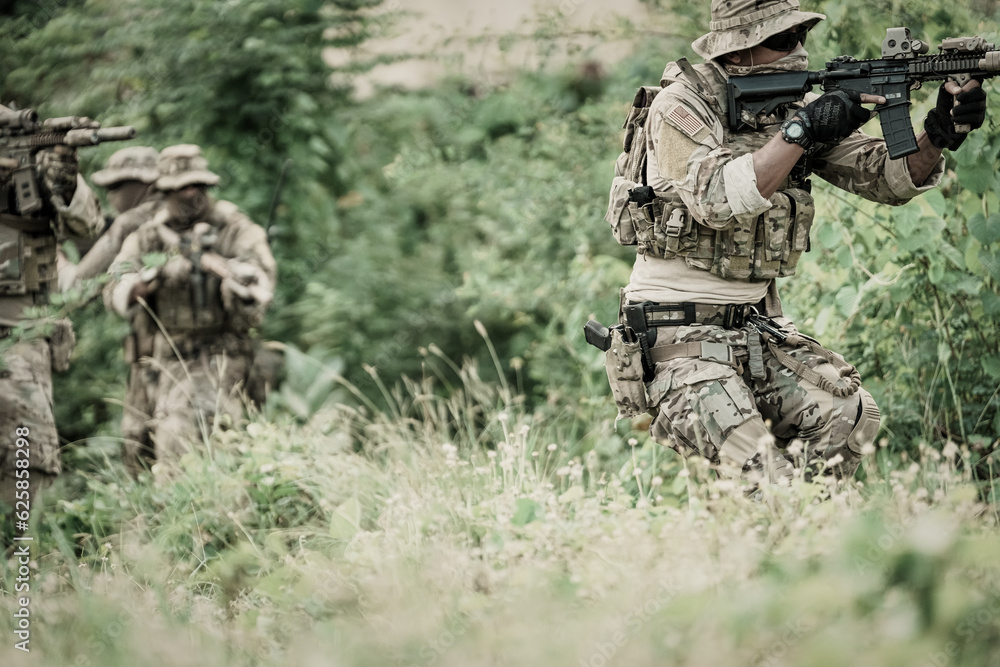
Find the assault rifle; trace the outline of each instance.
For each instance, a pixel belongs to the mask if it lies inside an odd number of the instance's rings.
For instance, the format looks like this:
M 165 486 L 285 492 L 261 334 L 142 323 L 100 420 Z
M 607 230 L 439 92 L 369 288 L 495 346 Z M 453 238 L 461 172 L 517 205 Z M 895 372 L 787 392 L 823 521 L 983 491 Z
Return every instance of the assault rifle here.
M 102 128 L 100 123 L 85 117 L 68 117 L 50 118 L 40 122 L 37 112 L 33 109 L 14 110 L 0 106 L 0 167 L 5 171 L 9 170 L 16 197 L 16 209 L 9 212 L 24 216 L 32 216 L 44 206 L 40 196 L 37 175 L 37 155 L 39 151 L 57 146 L 82 147 L 109 141 L 122 141 L 134 138 L 137 132 L 130 126 Z M 0 202 L 0 208 L 11 205 L 7 202 Z
M 237 260 L 230 260 L 218 254 L 214 247 L 217 241 L 217 231 L 207 222 L 198 222 L 193 226 L 190 234 L 184 236 L 162 224 L 157 226 L 157 234 L 167 248 L 179 248 L 181 254 L 192 263 L 192 278 L 193 304 L 197 312 L 202 312 L 206 304 L 205 287 L 205 273 L 212 274 L 223 281 L 229 280 L 229 285 L 234 295 L 246 302 L 269 303 L 271 296 L 271 291 L 267 285 L 241 274 L 236 268 L 242 263 Z M 146 276 L 147 283 L 155 278 L 157 272 L 151 272 Z
M 813 86 L 820 85 L 824 91 L 851 90 L 886 98 L 886 103 L 874 107 L 879 115 L 890 158 L 896 159 L 919 151 L 910 118 L 910 93 L 926 81 L 951 80 L 962 86 L 972 79 L 982 80 L 1000 74 L 1000 51 L 981 37 L 947 38 L 939 45 L 939 54 L 927 55 L 928 44 L 912 37 L 907 27 L 889 28 L 882 46 L 882 59 L 858 60 L 850 56 L 842 56 L 828 62 L 824 71 L 787 72 L 731 77 L 728 82 L 729 127 L 733 132 L 754 124 L 754 117 L 759 113 L 772 114 L 780 107 L 800 100 Z M 968 126 L 955 128 L 960 132 L 969 132 Z

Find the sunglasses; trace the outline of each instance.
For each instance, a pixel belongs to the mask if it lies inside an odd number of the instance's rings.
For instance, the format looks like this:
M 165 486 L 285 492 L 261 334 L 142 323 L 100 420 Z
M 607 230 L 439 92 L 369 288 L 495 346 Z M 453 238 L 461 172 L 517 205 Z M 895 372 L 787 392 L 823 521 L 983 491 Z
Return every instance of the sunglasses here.
M 789 52 L 794 50 L 801 43 L 804 47 L 809 29 L 801 27 L 795 31 L 784 32 L 770 37 L 762 42 L 761 45 L 769 49 L 776 51 Z

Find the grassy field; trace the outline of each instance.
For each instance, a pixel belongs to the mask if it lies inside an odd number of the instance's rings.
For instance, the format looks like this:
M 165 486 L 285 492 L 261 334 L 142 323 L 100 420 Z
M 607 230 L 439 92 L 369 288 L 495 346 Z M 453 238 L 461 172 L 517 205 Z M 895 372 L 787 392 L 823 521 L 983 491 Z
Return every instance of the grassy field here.
M 564 441 L 565 424 L 527 412 L 509 388 L 482 380 L 474 368 L 454 368 L 452 379 L 462 389 L 442 399 L 429 379 L 384 394 L 384 410 L 334 408 L 304 423 L 274 423 L 256 417 L 246 429 L 215 433 L 204 453 L 185 460 L 185 474 L 169 481 L 128 481 L 113 456 L 61 481 L 36 517 L 29 576 L 30 654 L 17 649 L 17 562 L 7 559 L 3 575 L 0 660 L 3 665 L 557 665 L 601 667 L 605 665 L 1000 665 L 1000 549 L 996 508 L 982 503 L 957 447 L 925 451 L 920 460 L 891 460 L 884 448 L 866 457 L 860 481 L 836 488 L 817 483 L 767 489 L 759 500 L 747 499 L 739 487 L 605 419 L 596 422 L 585 443 Z

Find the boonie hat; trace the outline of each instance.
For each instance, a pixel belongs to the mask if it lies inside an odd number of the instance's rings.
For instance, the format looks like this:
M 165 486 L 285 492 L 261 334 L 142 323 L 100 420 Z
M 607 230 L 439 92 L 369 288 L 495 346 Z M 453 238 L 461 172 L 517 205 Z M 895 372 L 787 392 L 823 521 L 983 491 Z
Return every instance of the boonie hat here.
M 96 185 L 106 187 L 125 180 L 136 180 L 148 184 L 152 183 L 157 180 L 159 173 L 157 167 L 158 153 L 153 147 L 133 146 L 118 150 L 108 158 L 105 168 L 94 173 L 91 178 Z
M 203 156 L 199 146 L 191 144 L 181 144 L 164 148 L 160 153 L 158 163 L 159 177 L 156 182 L 157 189 L 164 191 L 176 190 L 192 184 L 216 185 L 219 181 L 219 176 L 208 170 L 208 162 Z
M 708 61 L 725 54 L 756 46 L 770 37 L 802 25 L 811 28 L 827 17 L 823 14 L 799 11 L 799 0 L 712 0 L 710 31 L 692 43 L 693 50 Z

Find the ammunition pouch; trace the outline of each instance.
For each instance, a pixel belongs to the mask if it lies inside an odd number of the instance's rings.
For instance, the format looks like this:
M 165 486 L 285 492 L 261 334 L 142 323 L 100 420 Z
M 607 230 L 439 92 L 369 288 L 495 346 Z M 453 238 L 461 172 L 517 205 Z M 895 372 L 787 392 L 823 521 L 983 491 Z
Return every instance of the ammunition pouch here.
M 173 335 L 206 335 L 219 332 L 224 328 L 226 321 L 226 313 L 221 300 L 221 280 L 213 274 L 199 272 L 195 279 L 174 285 L 163 285 L 156 293 L 151 302 L 151 306 L 167 332 Z
M 637 244 L 636 231 L 632 212 L 630 208 L 629 191 L 637 185 L 621 176 L 616 176 L 613 180 L 610 195 L 609 205 L 604 219 L 611 225 L 613 236 L 619 244 L 628 246 Z
M 20 218 L 4 215 L 0 221 L 0 296 L 12 296 L 47 292 L 54 287 L 57 276 L 57 246 L 56 237 L 45 220 L 28 218 Z
M 68 319 L 58 319 L 53 324 L 53 328 L 48 338 L 50 348 L 52 369 L 57 372 L 63 372 L 69 369 L 70 363 L 76 340 L 74 331 L 72 327 L 72 322 Z
M 802 253 L 809 251 L 809 238 L 815 212 L 812 198 L 807 190 L 791 188 L 774 194 L 771 198 L 772 207 L 753 221 L 734 220 L 731 226 L 723 230 L 716 230 L 700 224 L 693 219 L 682 203 L 656 195 L 648 199 L 642 191 L 647 190 L 621 177 L 616 177 L 606 218 L 611 224 L 616 238 L 620 243 L 637 245 L 637 253 L 666 259 L 684 257 L 688 265 L 727 279 L 758 281 L 794 275 Z

